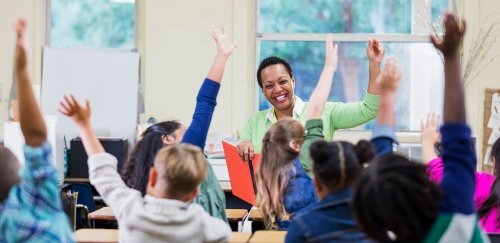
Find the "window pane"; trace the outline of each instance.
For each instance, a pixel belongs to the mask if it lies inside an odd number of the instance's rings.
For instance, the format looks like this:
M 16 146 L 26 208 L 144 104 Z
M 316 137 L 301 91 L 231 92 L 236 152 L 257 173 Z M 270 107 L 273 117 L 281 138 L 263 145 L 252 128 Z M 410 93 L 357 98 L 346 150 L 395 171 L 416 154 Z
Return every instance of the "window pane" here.
M 259 28 L 261 32 L 266 33 L 378 33 L 411 33 L 412 9 L 412 1 L 406 0 L 373 0 L 369 1 L 353 0 L 339 0 L 335 1 L 329 0 L 260 0 L 260 19 Z
M 259 0 L 260 12 L 259 31 L 265 33 L 375 33 L 379 34 L 388 33 L 417 33 L 422 34 L 419 28 L 415 28 L 412 24 L 412 16 L 418 16 L 414 24 L 425 25 L 426 28 L 433 26 L 436 30 L 441 31 L 441 17 L 444 10 L 448 8 L 449 0 L 420 0 L 416 1 L 404 0 L 373 0 L 369 1 L 353 0 L 339 0 L 335 1 L 327 0 L 297 0 L 293 1 L 281 0 Z M 422 5 L 416 8 L 416 4 Z
M 135 2 L 132 0 L 51 0 L 51 46 L 56 47 L 74 47 L 97 48 L 126 48 L 131 49 L 135 47 Z
M 419 44 L 403 43 L 384 43 L 387 50 L 386 57 L 393 56 L 397 57 L 400 64 L 403 68 L 403 75 L 397 97 L 396 111 L 397 125 L 397 130 L 419 130 L 420 120 L 426 113 L 431 112 L 440 113 L 442 109 L 443 79 L 443 65 L 441 59 L 431 44 L 423 43 Z M 295 94 L 304 100 L 308 100 L 316 84 L 322 70 L 324 59 L 324 42 L 285 42 L 261 41 L 261 53 L 259 61 L 268 56 L 275 55 L 284 58 L 291 64 L 295 77 L 296 82 Z M 363 99 L 368 83 L 368 62 L 365 49 L 367 43 L 352 43 L 344 42 L 339 45 L 339 63 L 330 94 L 329 101 L 355 102 Z M 259 89 L 259 109 L 263 110 L 270 106 L 266 100 Z M 364 126 L 365 129 L 373 127 L 373 122 Z

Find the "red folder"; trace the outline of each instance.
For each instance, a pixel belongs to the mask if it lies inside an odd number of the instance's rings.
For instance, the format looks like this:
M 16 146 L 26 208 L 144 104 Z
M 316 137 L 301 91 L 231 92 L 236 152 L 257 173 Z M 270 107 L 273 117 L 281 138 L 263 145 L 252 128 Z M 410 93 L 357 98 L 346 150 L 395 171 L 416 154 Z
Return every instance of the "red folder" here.
M 225 141 L 222 141 L 224 153 L 228 170 L 229 177 L 232 191 L 233 195 L 253 205 L 256 205 L 255 201 L 256 197 L 256 193 L 255 172 L 259 166 L 260 158 L 260 154 L 255 154 L 254 158 L 248 163 L 244 162 L 239 156 L 237 149 L 235 146 Z

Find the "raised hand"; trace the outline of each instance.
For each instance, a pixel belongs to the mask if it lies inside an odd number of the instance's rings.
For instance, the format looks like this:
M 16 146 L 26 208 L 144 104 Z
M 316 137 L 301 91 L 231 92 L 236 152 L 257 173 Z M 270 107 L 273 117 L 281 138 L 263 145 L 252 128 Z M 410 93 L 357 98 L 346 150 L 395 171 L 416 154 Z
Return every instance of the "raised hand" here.
M 18 19 L 14 24 L 14 29 L 16 33 L 17 41 L 16 39 L 15 62 L 15 68 L 18 70 L 26 69 L 27 67 L 27 54 L 25 40 L 26 24 L 26 20 L 22 19 Z
M 384 56 L 385 53 L 385 49 L 381 43 L 376 39 L 371 39 L 368 41 L 368 45 L 366 49 L 367 56 L 370 62 L 373 62 L 378 64 L 382 63 Z
M 458 54 L 458 50 L 462 40 L 464 34 L 466 29 L 466 24 L 464 20 L 459 21 L 457 17 L 451 12 L 446 12 L 444 15 L 443 22 L 445 29 L 445 33 L 441 41 L 436 36 L 432 35 L 430 37 L 432 42 L 434 46 L 442 52 L 445 57 L 451 57 Z
M 424 144 L 424 143 L 433 146 L 438 142 L 440 138 L 439 127 L 439 123 L 440 119 L 439 115 L 435 114 L 428 114 L 426 118 L 421 120 L 421 143 Z
M 392 94 L 396 93 L 399 83 L 402 74 L 401 69 L 398 65 L 396 59 L 392 58 L 388 58 L 383 69 L 381 73 L 378 77 L 376 82 L 377 82 L 378 87 L 382 94 Z
M 90 127 L 90 120 L 91 110 L 90 103 L 88 99 L 86 99 L 85 108 L 77 101 L 73 95 L 67 96 L 66 94 L 60 102 L 60 106 L 58 109 L 58 111 L 67 116 L 75 122 L 80 128 L 85 127 Z
M 333 68 L 334 72 L 337 68 L 338 62 L 338 45 L 334 44 L 333 41 L 333 35 L 329 33 L 326 37 L 325 46 L 325 62 L 324 66 L 326 67 Z
M 229 40 L 228 36 L 227 36 L 223 27 L 218 28 L 213 26 L 212 25 L 211 35 L 217 45 L 217 49 L 218 53 L 219 54 L 225 57 L 227 57 L 231 55 L 233 51 L 237 46 Z

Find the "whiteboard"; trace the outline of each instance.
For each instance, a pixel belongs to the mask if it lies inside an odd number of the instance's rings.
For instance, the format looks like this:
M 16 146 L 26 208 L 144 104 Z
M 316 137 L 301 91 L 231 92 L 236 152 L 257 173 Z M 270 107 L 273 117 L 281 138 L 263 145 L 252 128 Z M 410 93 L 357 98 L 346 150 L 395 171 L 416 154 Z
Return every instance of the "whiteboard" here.
M 43 115 L 56 115 L 58 121 L 56 133 L 61 136 L 66 136 L 67 142 L 78 135 L 78 130 L 71 120 L 58 112 L 59 101 L 63 98 L 63 94 L 73 94 L 82 103 L 86 97 L 90 100 L 92 109 L 91 119 L 92 125 L 98 136 L 122 138 L 127 138 L 130 143 L 134 141 L 135 128 L 138 121 L 139 66 L 139 56 L 137 52 L 124 51 L 84 49 L 64 49 L 45 47 L 43 57 L 41 103 Z M 55 151 L 61 154 L 62 151 Z

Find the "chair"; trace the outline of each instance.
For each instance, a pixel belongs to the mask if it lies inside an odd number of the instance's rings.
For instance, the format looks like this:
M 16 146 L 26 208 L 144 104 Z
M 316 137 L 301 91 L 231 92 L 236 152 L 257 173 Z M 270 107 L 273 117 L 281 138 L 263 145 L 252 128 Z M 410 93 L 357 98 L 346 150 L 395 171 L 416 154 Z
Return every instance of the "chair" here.
M 76 228 L 86 228 L 93 227 L 89 218 L 89 212 L 92 212 L 96 210 L 95 200 L 94 202 L 92 190 L 89 184 L 81 183 L 72 183 L 66 188 L 71 190 L 73 192 L 78 192 L 77 207 Z

